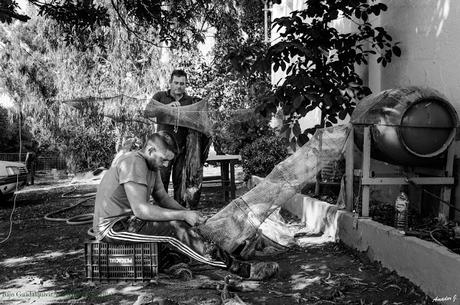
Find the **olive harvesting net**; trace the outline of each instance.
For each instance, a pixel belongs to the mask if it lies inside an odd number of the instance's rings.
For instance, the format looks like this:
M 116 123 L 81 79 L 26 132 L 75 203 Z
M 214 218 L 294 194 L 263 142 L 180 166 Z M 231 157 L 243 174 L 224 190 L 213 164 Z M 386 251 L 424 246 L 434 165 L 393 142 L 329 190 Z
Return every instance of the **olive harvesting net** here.
M 201 234 L 214 242 L 229 253 L 238 253 L 251 244 L 257 233 L 260 226 L 271 214 L 304 188 L 308 183 L 315 183 L 317 174 L 331 162 L 335 162 L 343 158 L 346 142 L 350 129 L 350 125 L 341 125 L 317 130 L 312 138 L 292 155 L 278 164 L 264 180 L 251 190 L 231 202 L 216 214 L 207 220 L 205 224 L 201 225 L 198 229 Z

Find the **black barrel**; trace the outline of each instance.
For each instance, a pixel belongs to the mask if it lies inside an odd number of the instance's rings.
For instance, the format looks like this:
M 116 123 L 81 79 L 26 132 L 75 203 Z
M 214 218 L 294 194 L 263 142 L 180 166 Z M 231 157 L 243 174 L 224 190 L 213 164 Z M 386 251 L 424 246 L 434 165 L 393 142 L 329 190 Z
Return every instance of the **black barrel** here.
M 371 154 L 373 158 L 394 164 L 411 166 L 422 165 L 433 165 L 444 153 L 455 138 L 459 121 L 458 116 L 454 108 L 441 93 L 433 89 L 417 87 L 409 87 L 385 90 L 376 95 L 367 97 L 358 103 L 350 119 L 355 131 L 355 141 L 360 149 L 362 148 L 364 126 L 370 126 L 372 141 L 372 147 Z

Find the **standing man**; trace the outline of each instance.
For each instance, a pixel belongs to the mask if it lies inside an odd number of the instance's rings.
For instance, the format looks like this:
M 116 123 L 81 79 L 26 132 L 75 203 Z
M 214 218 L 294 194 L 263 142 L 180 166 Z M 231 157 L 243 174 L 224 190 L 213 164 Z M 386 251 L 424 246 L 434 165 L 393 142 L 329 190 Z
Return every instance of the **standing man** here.
M 27 152 L 25 160 L 26 167 L 28 172 L 27 183 L 29 185 L 34 185 L 34 179 L 36 167 L 36 154 L 33 152 Z
M 172 170 L 172 179 L 174 191 L 174 199 L 185 206 L 185 204 L 181 199 L 180 189 L 182 177 L 182 170 L 185 164 L 186 148 L 186 141 L 188 133 L 188 129 L 184 127 L 175 127 L 171 125 L 161 123 L 161 118 L 160 118 L 157 131 L 167 131 L 173 134 L 178 145 L 178 153 L 173 161 L 166 167 L 161 170 L 161 177 L 166 191 L 167 191 Z M 153 99 L 159 102 L 172 107 L 190 105 L 195 102 L 193 98 L 185 93 L 185 89 L 187 85 L 187 75 L 185 71 L 181 70 L 175 70 L 171 73 L 170 82 L 170 90 L 158 92 L 153 96 Z

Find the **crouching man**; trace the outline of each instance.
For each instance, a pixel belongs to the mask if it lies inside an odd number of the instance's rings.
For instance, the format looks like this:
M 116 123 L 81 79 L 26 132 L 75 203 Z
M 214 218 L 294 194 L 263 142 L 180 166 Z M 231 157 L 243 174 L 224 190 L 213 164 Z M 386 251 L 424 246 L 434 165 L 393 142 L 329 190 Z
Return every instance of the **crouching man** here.
M 249 263 L 236 260 L 227 253 L 206 241 L 194 230 L 194 226 L 202 223 L 205 219 L 199 212 L 188 210 L 181 205 L 167 194 L 161 180 L 160 169 L 168 165 L 177 152 L 177 145 L 172 135 L 164 130 L 149 136 L 141 150 L 128 152 L 118 157 L 104 176 L 97 190 L 93 223 L 93 227 L 97 240 L 109 242 L 153 242 L 166 243 L 196 261 L 229 270 L 244 278 L 259 280 L 273 276 L 277 271 L 277 263 Z M 152 193 L 153 203 L 149 201 Z

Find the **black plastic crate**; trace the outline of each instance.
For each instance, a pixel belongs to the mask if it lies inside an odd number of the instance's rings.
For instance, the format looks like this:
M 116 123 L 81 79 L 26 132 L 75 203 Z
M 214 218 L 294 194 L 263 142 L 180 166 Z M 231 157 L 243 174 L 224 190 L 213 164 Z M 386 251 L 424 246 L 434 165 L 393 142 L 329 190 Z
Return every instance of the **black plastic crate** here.
M 157 243 L 132 243 L 120 244 L 91 241 L 85 242 L 85 253 L 86 275 L 87 279 L 98 281 L 116 281 L 120 280 L 137 281 L 141 281 L 153 279 L 158 274 L 158 247 Z

